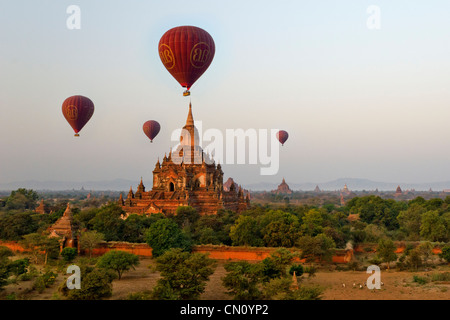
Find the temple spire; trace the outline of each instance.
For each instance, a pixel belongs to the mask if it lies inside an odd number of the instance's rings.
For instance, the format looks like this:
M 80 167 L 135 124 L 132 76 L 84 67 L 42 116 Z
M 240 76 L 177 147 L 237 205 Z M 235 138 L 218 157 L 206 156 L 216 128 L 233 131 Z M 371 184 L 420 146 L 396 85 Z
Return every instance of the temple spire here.
M 187 119 L 186 124 L 186 126 L 194 126 L 194 121 L 192 113 L 192 106 L 190 102 L 189 104 L 189 110 Z
M 65 212 L 64 211 L 63 216 L 68 216 L 70 213 L 70 204 L 68 201 L 67 206 Z

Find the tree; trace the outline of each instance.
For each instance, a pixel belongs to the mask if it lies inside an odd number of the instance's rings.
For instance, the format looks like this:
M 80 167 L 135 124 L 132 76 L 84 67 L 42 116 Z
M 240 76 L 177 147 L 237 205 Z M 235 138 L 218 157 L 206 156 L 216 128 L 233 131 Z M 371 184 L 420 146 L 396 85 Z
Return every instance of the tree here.
M 110 203 L 100 208 L 93 219 L 90 222 L 94 230 L 104 235 L 104 241 L 121 241 L 123 236 L 123 229 L 125 223 L 121 216 L 125 213 L 120 206 L 115 203 Z
M 71 261 L 76 257 L 77 253 L 77 249 L 75 248 L 66 247 L 61 251 L 61 255 L 67 263 Z
M 6 200 L 6 208 L 9 210 L 28 210 L 36 208 L 36 202 L 39 198 L 37 193 L 31 189 L 19 188 L 18 190 L 12 191 L 10 195 Z
M 44 255 L 44 264 L 47 264 L 48 258 L 49 256 L 53 256 L 57 257 L 60 249 L 60 245 L 58 239 L 48 237 L 48 236 L 36 233 L 33 233 L 23 236 L 24 239 L 21 242 L 23 246 L 31 251 L 37 265 L 39 256 Z
M 161 219 L 151 225 L 145 234 L 145 238 L 147 243 L 152 249 L 152 254 L 155 258 L 161 255 L 166 251 L 172 248 L 180 248 L 186 251 L 190 251 L 192 245 L 191 241 L 183 232 L 173 220 L 169 219 Z
M 263 244 L 260 227 L 257 221 L 254 217 L 241 215 L 236 221 L 235 225 L 231 227 L 230 232 L 230 237 L 234 246 L 262 246 Z
M 27 258 L 23 258 L 25 259 L 20 259 L 12 261 L 8 266 L 9 270 L 13 275 L 18 276 L 22 274 L 24 274 L 28 271 L 29 263 L 29 259 Z
M 261 218 L 261 234 L 262 232 L 265 246 L 272 247 L 293 247 L 297 239 L 301 236 L 300 229 L 299 219 L 293 214 L 279 210 L 275 211 L 271 210 Z
M 377 242 L 382 238 L 386 236 L 386 233 L 383 227 L 378 226 L 373 224 L 368 224 L 364 230 L 366 234 L 366 236 L 365 240 L 368 242 Z
M 14 253 L 9 248 L 2 246 L 0 246 L 0 291 L 3 286 L 7 284 L 7 279 L 9 278 L 11 270 L 9 257 L 14 255 Z
M 440 258 L 446 260 L 449 264 L 450 262 L 450 246 L 447 245 L 442 248 L 442 253 L 439 254 L 439 256 Z
M 427 241 L 420 244 L 417 248 L 417 249 L 421 256 L 425 265 L 426 265 L 430 256 L 431 256 L 433 247 L 434 247 L 431 242 Z
M 32 217 L 32 212 L 20 212 L 16 213 L 8 213 L 0 217 L 0 239 L 20 241 L 24 235 L 37 232 L 38 226 L 36 222 Z
M 252 264 L 246 261 L 239 261 L 237 262 L 230 262 L 224 265 L 224 267 L 227 272 L 226 276 L 222 278 L 222 283 L 227 290 L 227 294 L 234 296 L 234 300 L 254 300 L 262 298 L 262 292 L 259 285 L 263 275 L 263 266 L 259 263 Z
M 4 285 L 5 286 L 8 282 L 9 281 L 7 281 L 10 275 L 9 264 L 9 259 L 7 258 L 3 258 L 5 259 L 0 259 L 0 291 Z
M 9 257 L 14 256 L 14 254 L 12 250 L 7 247 L 3 246 L 0 246 L 0 260 L 2 260 Z
M 391 199 L 383 199 L 379 196 L 371 195 L 369 196 L 352 198 L 347 204 L 347 207 L 351 214 L 359 214 L 362 221 L 368 224 L 384 225 L 389 230 L 395 230 L 398 226 L 397 217 L 400 211 L 406 210 L 408 204 Z
M 125 219 L 122 231 L 122 241 L 134 243 L 145 243 L 145 231 L 150 227 L 152 223 L 164 218 L 163 214 L 154 214 L 149 217 L 135 214 L 131 214 Z
M 308 211 L 307 211 L 304 216 L 302 220 L 302 226 L 301 226 L 304 233 L 305 234 L 310 236 L 314 236 L 322 232 L 323 230 L 323 222 L 324 220 L 321 212 L 317 209 L 312 209 Z
M 120 280 L 124 272 L 130 270 L 131 268 L 135 269 L 135 266 L 139 265 L 139 256 L 123 251 L 113 250 L 106 253 L 100 257 L 97 263 L 98 267 L 115 271 L 118 275 L 118 279 Z
M 292 263 L 296 255 L 287 249 L 285 248 L 278 249 L 269 256 L 262 261 L 263 267 L 263 280 L 267 281 L 274 278 L 282 277 L 286 277 L 288 273 L 287 269 Z
M 411 270 L 417 270 L 422 264 L 422 260 L 420 252 L 419 252 L 416 247 L 415 249 L 411 250 L 408 256 L 407 264 Z
M 213 273 L 215 268 L 215 264 L 213 260 L 208 258 L 206 254 L 184 252 L 181 248 L 174 248 L 167 251 L 157 259 L 157 265 L 156 269 L 160 272 L 161 277 L 153 291 L 153 296 L 158 299 L 183 300 L 191 300 L 198 299 L 205 290 L 207 282 Z
M 190 206 L 180 206 L 176 209 L 176 213 L 175 216 L 171 217 L 178 225 L 181 229 L 182 229 L 187 226 L 192 226 L 199 220 L 200 216 L 196 209 Z
M 409 205 L 407 210 L 400 212 L 397 218 L 399 222 L 400 228 L 405 231 L 408 236 L 409 240 L 419 240 L 420 237 L 419 232 L 420 234 L 421 216 L 427 210 L 423 206 L 417 203 L 413 203 Z
M 81 249 L 90 251 L 89 252 L 89 256 L 91 259 L 92 255 L 92 250 L 98 246 L 98 244 L 102 242 L 104 238 L 104 235 L 95 231 L 82 231 L 80 237 L 80 245 Z
M 438 211 L 427 211 L 422 215 L 421 222 L 420 231 L 420 235 L 427 240 L 433 241 L 445 241 L 447 237 L 447 232 L 444 219 L 440 216 Z
M 263 292 L 264 299 L 277 300 L 320 300 L 323 292 L 323 289 L 317 286 L 300 286 L 299 288 L 295 289 L 292 288 L 292 278 L 276 278 L 271 280 L 263 286 Z
M 320 234 L 315 237 L 309 236 L 305 236 L 301 237 L 297 243 L 297 247 L 301 249 L 301 258 L 305 258 L 307 262 L 324 261 L 330 261 L 334 253 L 335 244 L 332 238 L 329 237 L 324 234 Z
M 388 269 L 390 268 L 389 262 L 397 260 L 397 256 L 395 252 L 396 251 L 396 247 L 392 240 L 388 239 L 380 239 L 378 243 L 378 245 L 377 250 L 378 256 L 382 261 L 387 263 Z

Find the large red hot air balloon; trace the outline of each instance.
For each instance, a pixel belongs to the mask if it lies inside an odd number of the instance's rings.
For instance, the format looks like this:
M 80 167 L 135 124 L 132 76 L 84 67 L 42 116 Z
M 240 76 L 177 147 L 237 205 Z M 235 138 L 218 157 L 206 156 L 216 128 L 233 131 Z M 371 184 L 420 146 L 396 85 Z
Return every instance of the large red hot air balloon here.
M 73 129 L 77 138 L 79 136 L 79 132 L 91 118 L 94 112 L 94 105 L 92 101 L 88 98 L 80 95 L 76 95 L 68 98 L 63 102 L 62 107 L 62 111 L 64 116 L 70 125 Z
M 152 140 L 156 137 L 160 130 L 160 125 L 157 121 L 153 120 L 148 120 L 150 121 L 146 121 L 143 126 L 143 130 L 146 135 L 150 140 L 150 142 L 154 142 Z
M 276 135 L 277 137 L 277 138 L 282 145 L 283 146 L 286 141 L 287 140 L 289 136 L 287 132 L 283 130 L 279 130 L 281 131 L 278 131 Z
M 208 32 L 200 28 L 193 26 L 179 26 L 169 30 L 161 37 L 158 48 L 160 57 L 162 62 L 171 75 L 179 82 L 181 86 L 187 88 L 183 95 L 186 96 L 190 95 L 189 89 L 203 73 L 207 70 L 213 59 L 215 52 L 215 45 L 213 39 Z

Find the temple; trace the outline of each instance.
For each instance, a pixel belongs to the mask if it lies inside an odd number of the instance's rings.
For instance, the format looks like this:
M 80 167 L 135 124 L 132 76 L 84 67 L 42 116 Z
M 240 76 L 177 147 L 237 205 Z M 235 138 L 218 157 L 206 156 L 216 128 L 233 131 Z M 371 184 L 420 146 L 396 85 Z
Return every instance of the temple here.
M 48 212 L 48 211 L 43 199 L 41 199 L 40 204 L 34 211 L 39 214 L 44 214 Z
M 170 150 L 169 155 L 164 156 L 162 163 L 158 160 L 153 171 L 153 185 L 152 190 L 146 192 L 142 177 L 135 193 L 131 187 L 125 200 L 120 194 L 119 204 L 126 213 L 126 217 L 131 214 L 148 215 L 156 213 L 174 214 L 179 206 L 192 206 L 202 215 L 216 214 L 219 209 L 225 209 L 240 212 L 248 208 L 250 203 L 249 194 L 245 195 L 241 187 L 237 188 L 231 187 L 225 191 L 223 184 L 223 172 L 220 164 L 216 165 L 214 161 L 205 153 L 199 144 L 199 135 L 194 123 L 191 103 L 189 109 L 187 120 L 180 137 L 180 143 L 175 151 Z
M 403 194 L 402 189 L 401 190 L 400 186 L 398 186 L 395 193 L 395 196 L 399 196 Z
M 346 195 L 350 195 L 351 193 L 351 192 L 348 188 L 346 184 L 345 184 L 343 189 L 341 190 L 342 194 Z
M 78 243 L 76 233 L 75 235 L 74 229 L 73 218 L 69 203 L 68 203 L 65 211 L 62 217 L 57 220 L 52 226 L 48 228 L 49 236 L 53 237 L 58 239 L 60 243 L 60 249 L 67 247 L 77 248 Z
M 277 190 L 273 190 L 272 193 L 281 194 L 291 194 L 293 193 L 291 189 L 290 189 L 288 184 L 286 183 L 284 178 L 283 177 L 282 182 L 277 188 Z

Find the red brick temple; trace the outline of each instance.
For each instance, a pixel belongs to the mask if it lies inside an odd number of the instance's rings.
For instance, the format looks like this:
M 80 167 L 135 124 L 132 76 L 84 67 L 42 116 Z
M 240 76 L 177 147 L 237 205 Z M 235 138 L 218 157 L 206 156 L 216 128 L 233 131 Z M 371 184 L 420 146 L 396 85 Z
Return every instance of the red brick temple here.
M 283 177 L 282 182 L 278 187 L 277 190 L 273 190 L 272 193 L 281 194 L 291 194 L 293 193 L 291 189 L 290 189 L 288 184 L 286 183 L 284 178 Z
M 214 161 L 205 153 L 199 144 L 199 135 L 194 123 L 191 103 L 190 105 L 187 119 L 180 138 L 180 144 L 174 152 L 170 151 L 168 156 L 164 156 L 162 163 L 158 160 L 153 171 L 153 189 L 146 192 L 142 177 L 135 193 L 131 187 L 126 199 L 120 196 L 119 203 L 127 216 L 131 214 L 149 215 L 155 213 L 174 214 L 179 206 L 192 206 L 202 215 L 216 214 L 219 209 L 225 209 L 240 212 L 248 208 L 250 203 L 249 195 L 244 196 L 243 190 L 234 188 L 224 191 L 223 180 L 223 172 L 220 164 L 216 165 Z
M 74 231 L 73 218 L 69 203 L 68 203 L 65 211 L 62 217 L 57 220 L 52 226 L 48 228 L 49 237 L 53 237 L 57 238 L 60 242 L 60 249 L 67 247 L 77 248 L 77 237 Z

